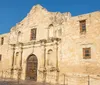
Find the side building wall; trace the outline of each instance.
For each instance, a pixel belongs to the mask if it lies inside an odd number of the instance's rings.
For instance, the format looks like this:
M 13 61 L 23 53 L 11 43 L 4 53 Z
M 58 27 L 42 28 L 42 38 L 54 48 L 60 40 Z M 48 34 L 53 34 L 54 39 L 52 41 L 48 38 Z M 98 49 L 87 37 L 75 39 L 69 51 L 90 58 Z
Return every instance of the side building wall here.
M 99 11 L 97 12 L 91 13 L 89 14 L 81 15 L 73 17 L 71 17 L 68 21 L 64 23 L 64 31 L 62 39 L 62 50 L 61 48 L 62 53 L 62 57 L 61 60 L 62 58 L 60 65 L 61 65 L 60 68 L 62 74 L 63 72 L 66 76 L 70 75 L 71 76 L 67 77 L 68 78 L 70 83 L 68 83 L 73 85 L 73 82 L 75 83 L 74 84 L 76 85 L 75 81 L 76 83 L 77 81 L 77 85 L 86 85 L 89 83 L 85 81 L 93 82 L 92 83 L 93 85 L 97 85 L 96 84 L 96 83 L 94 84 L 94 82 L 88 80 L 88 75 L 97 75 L 95 76 L 100 75 L 100 48 L 99 44 L 100 40 L 100 13 Z M 84 59 L 83 49 L 85 48 L 91 48 L 91 58 L 87 59 Z M 83 21 L 81 20 L 86 20 L 86 31 L 85 33 L 81 33 L 80 30 L 80 21 Z M 92 79 L 90 80 L 94 79 L 96 81 L 97 81 L 96 78 L 89 77 Z M 66 83 L 68 81 L 66 78 Z M 74 78 L 76 78 L 76 81 L 75 80 Z M 80 79 L 84 78 L 83 79 L 83 80 Z M 72 78 L 72 80 L 71 79 L 69 78 Z M 72 83 L 71 81 L 72 81 L 73 81 Z
M 3 77 L 10 77 L 11 72 L 10 74 L 11 69 L 12 59 L 12 49 L 9 45 L 10 41 L 9 37 L 10 33 L 8 33 L 0 35 L 0 55 L 1 55 L 0 59 L 1 57 L 0 62 L 0 76 Z

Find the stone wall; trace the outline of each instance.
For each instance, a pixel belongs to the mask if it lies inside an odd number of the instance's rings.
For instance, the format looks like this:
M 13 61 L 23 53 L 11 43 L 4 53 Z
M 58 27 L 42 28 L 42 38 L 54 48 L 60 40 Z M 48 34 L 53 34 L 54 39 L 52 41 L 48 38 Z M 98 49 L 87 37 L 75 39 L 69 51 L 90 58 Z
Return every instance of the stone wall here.
M 26 77 L 26 72 L 27 58 L 28 58 L 30 54 L 35 54 L 38 60 L 37 80 L 43 82 L 44 80 L 48 82 L 51 83 L 55 83 L 59 82 L 63 84 L 64 82 L 64 75 L 70 75 L 72 79 L 69 80 L 70 85 L 78 85 L 78 84 L 80 80 L 77 79 L 77 77 L 73 78 L 74 75 L 81 75 L 82 77 L 85 75 L 99 75 L 100 61 L 100 49 L 99 45 L 100 37 L 100 13 L 99 11 L 87 14 L 76 16 L 71 16 L 70 12 L 65 13 L 55 12 L 48 12 L 46 9 L 39 5 L 35 5 L 31 10 L 24 19 L 15 26 L 11 28 L 10 32 L 6 34 L 0 35 L 0 38 L 4 36 L 4 45 L 0 45 L 0 54 L 2 54 L 2 59 L 0 62 L 0 72 L 1 77 L 5 75 L 6 74 L 1 72 L 6 72 L 10 73 L 8 77 L 18 78 L 18 68 L 20 68 L 20 62 L 22 62 L 21 74 L 21 79 L 25 79 Z M 91 47 L 91 59 L 83 59 L 83 53 L 82 49 L 87 47 Z M 81 20 L 86 20 L 86 31 L 85 35 L 80 33 L 80 28 L 79 21 Z M 30 33 L 32 28 L 37 28 L 36 40 L 30 40 Z M 45 75 L 43 74 L 44 68 L 44 56 L 46 56 L 45 64 L 46 68 L 46 80 L 45 80 L 43 76 Z M 71 84 L 71 80 L 72 80 L 76 82 L 75 84 Z M 45 46 L 46 44 L 45 51 L 44 50 L 44 41 L 46 41 Z M 17 61 L 16 58 L 16 53 L 18 52 Z M 58 38 L 59 40 L 58 45 L 56 41 Z M 83 85 L 87 84 L 87 82 L 84 84 L 80 84 Z M 58 59 L 57 61 L 57 57 L 58 55 Z M 54 67 L 53 68 L 53 69 L 50 68 Z M 49 71 L 52 70 L 52 72 Z M 22 57 L 22 61 L 21 60 Z

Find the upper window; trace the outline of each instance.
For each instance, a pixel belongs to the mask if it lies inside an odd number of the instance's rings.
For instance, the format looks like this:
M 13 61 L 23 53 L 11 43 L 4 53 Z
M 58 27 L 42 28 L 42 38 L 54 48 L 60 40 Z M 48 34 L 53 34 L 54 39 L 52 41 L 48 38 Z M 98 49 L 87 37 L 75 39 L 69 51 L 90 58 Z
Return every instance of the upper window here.
M 36 28 L 32 29 L 31 30 L 30 40 L 36 40 Z
M 83 59 L 90 59 L 91 57 L 91 48 L 83 48 Z
M 5 44 L 4 43 L 4 37 L 2 37 L 1 40 L 1 45 Z
M 1 53 L 0 56 L 0 62 L 2 58 L 2 57 Z
M 86 32 L 86 20 L 82 20 L 81 22 L 80 20 L 80 31 L 81 33 Z

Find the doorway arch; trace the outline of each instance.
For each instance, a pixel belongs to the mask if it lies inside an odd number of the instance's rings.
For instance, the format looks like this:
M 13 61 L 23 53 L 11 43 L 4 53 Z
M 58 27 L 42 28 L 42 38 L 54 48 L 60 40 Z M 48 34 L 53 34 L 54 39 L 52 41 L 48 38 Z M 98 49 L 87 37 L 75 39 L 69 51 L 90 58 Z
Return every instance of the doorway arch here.
M 33 81 L 37 81 L 37 71 L 38 61 L 37 57 L 33 54 L 29 55 L 29 57 L 27 59 L 26 72 L 26 79 L 33 80 Z

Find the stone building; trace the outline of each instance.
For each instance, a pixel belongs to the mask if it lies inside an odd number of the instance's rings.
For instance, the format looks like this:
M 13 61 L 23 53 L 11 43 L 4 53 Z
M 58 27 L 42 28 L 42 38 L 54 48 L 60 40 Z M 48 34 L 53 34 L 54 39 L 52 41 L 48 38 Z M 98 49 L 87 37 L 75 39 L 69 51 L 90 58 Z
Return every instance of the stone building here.
M 89 76 L 90 75 L 94 76 L 99 77 L 100 71 L 100 19 L 100 13 L 99 11 L 87 14 L 85 14 L 77 16 L 73 16 L 68 12 L 64 13 L 56 12 L 48 12 L 46 9 L 39 5 L 35 5 L 31 10 L 24 19 L 20 22 L 15 25 L 17 26 L 12 27 L 9 33 L 3 34 L 0 35 L 0 76 L 2 77 L 19 79 L 18 78 L 25 80 L 32 80 L 41 82 L 58 83 L 65 84 L 63 85 L 70 83 L 70 85 L 87 85 Z M 96 84 L 97 83 L 93 84 L 95 82 L 91 80 L 92 84 L 95 85 L 99 85 L 100 81 Z M 81 80 L 85 82 L 83 84 Z M 81 77 L 85 79 L 82 80 Z M 80 77 L 80 80 L 77 78 Z M 73 80 L 74 84 L 72 82 Z

